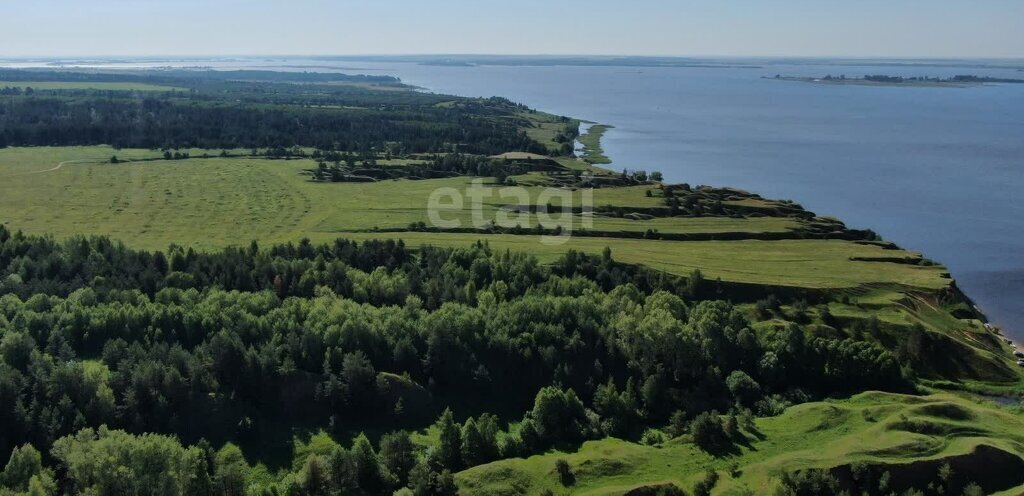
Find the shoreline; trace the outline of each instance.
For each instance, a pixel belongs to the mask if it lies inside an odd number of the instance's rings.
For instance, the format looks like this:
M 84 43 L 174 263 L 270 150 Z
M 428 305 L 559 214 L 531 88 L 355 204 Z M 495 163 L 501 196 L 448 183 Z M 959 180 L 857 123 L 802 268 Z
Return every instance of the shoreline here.
M 580 159 L 591 165 L 599 167 L 613 163 L 611 159 L 605 155 L 600 142 L 607 130 L 616 128 L 615 126 L 597 123 L 589 120 L 580 119 L 581 133 L 576 142 L 575 151 Z M 956 278 L 952 276 L 952 270 L 940 261 L 939 264 L 948 269 L 950 279 L 948 288 L 962 301 L 966 302 L 974 315 L 984 329 L 1001 340 L 1010 347 L 1010 359 L 1016 361 L 1015 352 L 1024 352 L 1024 340 L 1015 340 L 999 325 L 993 324 L 991 318 L 985 313 L 977 302 L 961 288 Z M 899 84 L 877 83 L 861 80 L 865 85 L 894 86 Z M 608 162 L 597 163 L 590 160 L 595 154 Z M 897 248 L 904 249 L 904 247 L 883 238 L 884 241 Z M 764 79 L 786 79 L 762 77 Z M 828 80 L 820 84 L 831 84 Z M 982 83 L 976 83 L 971 86 L 982 85 Z
M 844 76 L 836 77 L 831 76 L 819 77 L 793 76 L 783 76 L 777 75 L 772 77 L 762 75 L 761 79 L 795 82 L 824 85 L 849 86 L 898 87 L 939 88 L 966 88 L 982 86 L 989 84 L 1017 84 L 1024 83 L 1024 80 L 991 78 L 939 79 L 911 78 L 894 77 L 890 80 L 877 80 L 864 77 L 854 77 L 848 78 Z
M 579 135 L 576 140 L 577 146 L 575 151 L 579 156 L 580 159 L 592 165 L 609 165 L 614 162 L 605 153 L 601 141 L 607 131 L 615 127 L 607 124 L 600 124 L 587 121 L 581 121 L 581 126 L 587 125 L 586 130 Z
M 928 81 L 913 81 L 895 82 L 873 81 L 860 78 L 836 78 L 828 79 L 820 77 L 774 77 L 762 76 L 762 79 L 823 85 L 842 86 L 889 87 L 937 88 L 965 88 L 983 85 L 979 83 Z

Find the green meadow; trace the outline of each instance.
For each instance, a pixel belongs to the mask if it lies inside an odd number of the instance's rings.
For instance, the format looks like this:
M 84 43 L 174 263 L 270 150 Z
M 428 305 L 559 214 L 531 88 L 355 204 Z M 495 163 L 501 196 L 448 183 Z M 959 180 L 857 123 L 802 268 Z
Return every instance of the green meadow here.
M 989 447 L 1018 456 L 1024 455 L 1024 418 L 995 405 L 947 393 L 913 396 L 867 391 L 850 398 L 796 405 L 777 417 L 757 418 L 754 429 L 742 432 L 747 441 L 737 445 L 734 451 L 716 457 L 696 447 L 687 435 L 651 446 L 611 438 L 584 443 L 578 450 L 568 452 L 556 451 L 523 459 L 504 460 L 466 470 L 456 476 L 465 495 L 538 494 L 548 489 L 555 494 L 618 495 L 640 487 L 669 483 L 689 489 L 710 469 L 718 472 L 720 479 L 715 495 L 770 494 L 781 472 L 812 468 L 829 468 L 860 463 L 866 466 L 898 465 L 914 462 L 922 463 L 922 472 L 936 474 L 941 465 L 959 456 L 983 464 Z M 567 461 L 575 473 L 575 483 L 568 487 L 560 483 L 555 464 L 558 459 Z M 994 465 L 987 468 L 990 480 L 1003 478 L 1002 467 Z M 1019 485 L 1001 494 L 1019 494 L 1024 487 Z M 987 467 L 977 467 L 984 474 Z
M 583 160 L 592 164 L 611 164 L 611 160 L 605 155 L 601 144 L 601 140 L 604 135 L 612 126 L 597 124 L 592 124 L 587 131 L 578 138 L 583 147 Z
M 361 183 L 313 183 L 304 172 L 316 165 L 312 160 L 272 160 L 248 157 L 138 161 L 162 156 L 158 151 L 87 148 L 15 148 L 0 150 L 0 177 L 4 182 L 0 205 L 0 220 L 9 227 L 60 238 L 80 234 L 108 235 L 132 246 L 162 250 L 172 243 L 204 249 L 246 244 L 255 239 L 269 243 L 295 241 L 304 237 L 323 242 L 340 237 L 356 239 L 404 239 L 409 245 L 463 246 L 482 239 L 495 248 L 521 250 L 549 262 L 571 249 L 597 254 L 609 246 L 617 259 L 684 276 L 698 268 L 708 277 L 730 282 L 813 288 L 849 288 L 872 283 L 892 284 L 914 288 L 939 289 L 949 285 L 942 267 L 890 262 L 876 259 L 915 258 L 918 254 L 847 241 L 810 239 L 715 241 L 676 241 L 639 239 L 635 234 L 653 230 L 663 233 L 698 234 L 788 232 L 801 226 L 801 220 L 783 217 L 664 217 L 642 220 L 595 215 L 587 231 L 621 232 L 624 236 L 559 236 L 405 231 L 412 223 L 431 221 L 425 209 L 432 192 L 442 187 L 464 192 L 472 180 L 464 177 L 426 180 L 395 180 Z M 595 189 L 593 205 L 650 208 L 662 205 L 663 199 L 646 195 L 650 185 Z M 492 196 L 484 198 L 483 219 L 492 220 L 500 213 L 521 221 L 525 230 L 543 221 L 536 215 L 499 212 L 502 206 L 515 201 L 494 188 Z M 444 220 L 458 220 L 465 229 L 474 226 L 468 198 L 460 209 L 439 212 Z M 554 214 L 544 227 L 580 228 L 584 220 L 579 215 L 561 218 Z M 565 190 L 575 206 L 582 202 L 582 193 Z M 540 197 L 540 186 L 527 188 L 532 201 Z M 109 163 L 112 155 L 135 162 Z M 193 158 L 204 152 L 191 150 Z
M 416 233 L 359 233 L 345 236 L 354 239 L 401 239 L 412 245 L 464 246 L 477 240 L 487 241 L 494 248 L 528 252 L 537 256 L 543 261 L 553 261 L 570 248 L 598 255 L 606 246 L 610 248 L 615 259 L 627 263 L 641 264 L 676 275 L 687 275 L 697 268 L 708 278 L 732 282 L 810 288 L 852 288 L 862 284 L 881 283 L 936 290 L 949 284 L 942 276 L 942 268 L 883 262 L 856 261 L 850 258 L 889 254 L 876 246 L 836 240 L 728 241 L 672 241 L 574 236 L 563 244 L 544 244 L 538 236 Z M 548 235 L 548 240 L 558 242 L 557 238 Z

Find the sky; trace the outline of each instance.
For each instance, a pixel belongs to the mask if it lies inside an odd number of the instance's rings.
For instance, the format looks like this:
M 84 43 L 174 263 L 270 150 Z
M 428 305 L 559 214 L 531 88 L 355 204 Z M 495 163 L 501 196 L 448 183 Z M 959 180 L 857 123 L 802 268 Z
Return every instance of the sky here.
M 219 55 L 491 54 L 903 57 L 965 57 L 1024 58 L 1024 0 L 284 0 L 0 0 L 0 57 Z

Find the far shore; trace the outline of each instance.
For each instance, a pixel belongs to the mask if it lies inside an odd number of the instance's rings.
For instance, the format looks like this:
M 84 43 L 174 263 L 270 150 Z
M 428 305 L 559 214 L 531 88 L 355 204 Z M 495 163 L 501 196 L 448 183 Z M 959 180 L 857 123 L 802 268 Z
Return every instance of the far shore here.
M 978 86 L 995 83 L 1024 83 L 1024 80 L 981 77 L 957 77 L 946 79 L 924 78 L 905 78 L 899 77 L 872 79 L 861 77 L 835 77 L 831 76 L 821 77 L 789 76 L 777 76 L 771 77 L 762 75 L 762 79 L 769 79 L 783 81 L 792 81 L 816 84 L 833 85 L 879 86 L 892 87 L 928 87 L 961 88 Z

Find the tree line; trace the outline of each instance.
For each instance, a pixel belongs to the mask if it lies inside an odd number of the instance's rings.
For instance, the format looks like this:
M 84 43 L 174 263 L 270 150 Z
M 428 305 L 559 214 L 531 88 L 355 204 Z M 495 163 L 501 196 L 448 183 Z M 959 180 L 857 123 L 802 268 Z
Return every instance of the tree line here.
M 162 85 L 173 91 L 133 91 L 96 88 L 44 89 L 17 86 L 0 88 L 0 146 L 52 146 L 108 144 L 117 147 L 160 149 L 191 148 L 217 149 L 315 147 L 325 150 L 360 152 L 399 150 L 402 154 L 455 152 L 491 155 L 513 150 L 548 154 L 548 147 L 528 137 L 524 131 L 534 125 L 521 115 L 531 109 L 503 98 L 465 98 L 399 89 L 378 89 L 372 85 L 401 86 L 400 81 L 388 76 L 351 76 L 342 74 L 284 73 L 265 71 L 169 71 L 108 74 L 0 69 L 0 80 L 17 81 L 128 82 Z M 571 120 L 565 119 L 567 126 L 563 138 L 573 133 Z
M 11 490 L 84 491 L 98 484 L 158 484 L 129 469 L 137 459 L 166 464 L 166 494 L 200 494 L 193 482 L 221 494 L 234 494 L 238 487 L 284 488 L 293 482 L 299 494 L 356 494 L 342 487 L 379 495 L 404 486 L 423 494 L 442 494 L 451 489 L 451 473 L 476 464 L 610 435 L 637 439 L 651 426 L 674 425 L 677 433 L 690 432 L 707 450 L 728 442 L 743 412 L 772 415 L 788 404 L 838 392 L 870 389 L 901 390 L 908 386 L 898 359 L 875 344 L 849 335 L 819 335 L 795 322 L 773 332 L 753 333 L 749 316 L 718 296 L 697 273 L 685 279 L 617 263 L 609 250 L 598 256 L 572 252 L 548 267 L 523 254 L 495 251 L 480 243 L 462 249 L 410 248 L 399 242 L 257 245 L 205 253 L 173 246 L 165 252 L 134 250 L 101 237 L 54 240 L 0 228 L 0 457 L 28 457 L 32 468 L 4 478 Z M 350 446 L 309 458 L 300 471 L 262 475 L 241 454 L 288 442 L 294 429 L 321 429 L 337 439 L 354 439 Z M 409 446 L 402 433 L 436 423 L 440 439 L 392 457 L 396 445 Z M 361 431 L 394 433 L 373 440 L 357 435 Z
M 511 149 L 546 153 L 546 148 L 528 137 L 514 122 L 474 115 L 458 110 L 430 108 L 403 111 L 375 110 L 316 109 L 283 106 L 269 107 L 243 105 L 194 104 L 174 97 L 115 98 L 70 98 L 39 96 L 0 97 L 0 142 L 8 146 L 72 146 L 106 144 L 126 148 L 193 148 L 216 149 L 309 146 L 327 150 L 356 151 L 383 149 L 391 142 L 400 142 L 409 153 L 442 152 L 460 152 L 478 154 L 497 154 Z

